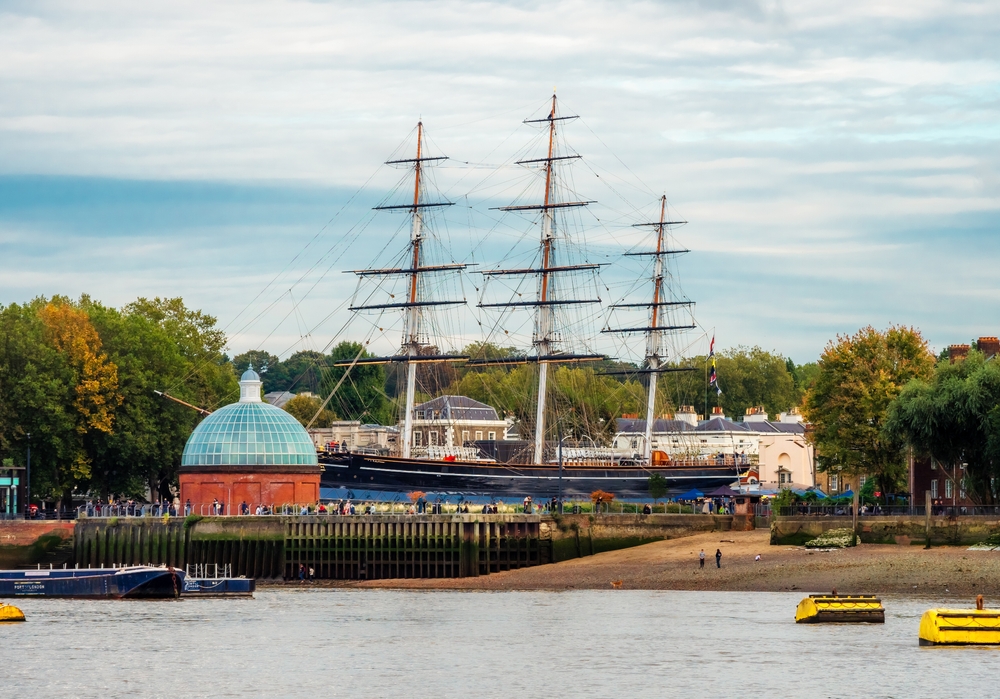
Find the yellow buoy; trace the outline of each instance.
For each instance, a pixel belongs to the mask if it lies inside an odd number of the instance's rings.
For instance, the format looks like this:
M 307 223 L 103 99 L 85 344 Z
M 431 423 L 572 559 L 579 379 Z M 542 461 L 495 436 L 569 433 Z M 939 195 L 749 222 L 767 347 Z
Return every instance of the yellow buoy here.
M 25 617 L 22 611 L 18 608 L 13 606 L 0 603 L 0 623 L 7 622 L 21 622 L 25 621 Z
M 817 623 L 836 622 L 859 623 L 884 623 L 885 618 L 881 600 L 872 595 L 837 595 L 836 589 L 830 595 L 811 595 L 800 602 L 796 611 L 795 623 Z
M 921 619 L 919 630 L 919 645 L 1000 645 L 1000 610 L 987 610 L 983 608 L 983 597 L 979 594 L 976 601 L 976 609 L 972 610 L 931 609 L 925 612 Z

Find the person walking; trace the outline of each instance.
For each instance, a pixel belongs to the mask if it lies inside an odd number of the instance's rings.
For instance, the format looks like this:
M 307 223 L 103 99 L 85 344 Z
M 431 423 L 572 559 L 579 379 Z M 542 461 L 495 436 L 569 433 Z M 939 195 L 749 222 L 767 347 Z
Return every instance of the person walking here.
M 703 569 L 704 568 L 705 560 L 706 556 L 705 555 L 704 549 L 701 549 L 699 555 L 699 567 Z
M 721 562 L 722 554 L 720 549 L 717 549 L 715 556 L 716 561 L 717 565 L 717 568 L 721 568 Z

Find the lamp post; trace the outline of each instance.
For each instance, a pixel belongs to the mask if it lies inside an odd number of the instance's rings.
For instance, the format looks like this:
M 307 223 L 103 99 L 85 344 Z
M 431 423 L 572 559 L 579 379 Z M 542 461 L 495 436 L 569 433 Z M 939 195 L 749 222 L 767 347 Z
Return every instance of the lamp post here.
M 27 441 L 26 479 L 25 496 L 25 515 L 30 514 L 30 483 L 31 451 L 30 446 L 31 432 L 26 433 Z

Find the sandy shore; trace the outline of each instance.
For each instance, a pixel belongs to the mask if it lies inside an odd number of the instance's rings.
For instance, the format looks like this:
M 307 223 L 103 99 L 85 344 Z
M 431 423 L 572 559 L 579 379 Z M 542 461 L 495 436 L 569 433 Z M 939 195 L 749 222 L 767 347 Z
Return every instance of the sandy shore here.
M 445 589 L 522 589 L 526 590 L 611 589 L 613 581 L 621 581 L 622 589 L 648 589 L 823 592 L 836 588 L 838 592 L 935 594 L 1000 596 L 1000 552 L 972 551 L 958 547 L 943 547 L 926 550 L 919 546 L 887 545 L 861 545 L 850 549 L 821 552 L 786 546 L 769 546 L 767 529 L 750 532 L 716 532 L 696 535 L 549 565 L 473 578 L 425 580 L 390 580 L 349 583 L 312 583 L 322 585 L 372 588 Z M 706 567 L 699 570 L 697 556 L 702 547 L 706 553 Z M 723 553 L 721 570 L 715 567 L 714 553 L 718 547 Z M 762 561 L 754 560 L 759 553 Z

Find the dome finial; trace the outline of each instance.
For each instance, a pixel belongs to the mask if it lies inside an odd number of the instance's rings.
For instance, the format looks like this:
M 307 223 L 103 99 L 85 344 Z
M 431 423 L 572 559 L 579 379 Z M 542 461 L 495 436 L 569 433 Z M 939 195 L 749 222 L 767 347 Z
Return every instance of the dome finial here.
M 241 403 L 252 402 L 261 402 L 261 398 L 260 394 L 261 390 L 262 382 L 259 375 L 253 370 L 252 363 L 250 363 L 247 370 L 243 373 L 239 382 L 241 391 L 240 400 Z

